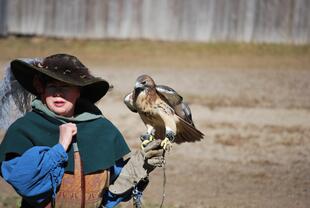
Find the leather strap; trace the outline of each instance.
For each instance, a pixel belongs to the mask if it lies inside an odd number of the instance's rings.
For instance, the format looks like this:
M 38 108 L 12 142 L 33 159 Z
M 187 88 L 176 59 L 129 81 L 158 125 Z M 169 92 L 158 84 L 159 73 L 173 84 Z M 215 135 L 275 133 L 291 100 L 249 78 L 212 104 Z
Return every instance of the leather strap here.
M 103 194 L 106 190 L 109 184 L 109 171 L 106 170 L 91 174 L 87 175 L 83 174 L 82 162 L 78 150 L 74 154 L 74 174 L 65 173 L 59 190 L 57 193 L 55 207 L 60 208 L 70 208 L 74 207 L 89 208 L 95 208 L 99 207 L 102 201 Z M 51 207 L 50 203 L 47 207 Z

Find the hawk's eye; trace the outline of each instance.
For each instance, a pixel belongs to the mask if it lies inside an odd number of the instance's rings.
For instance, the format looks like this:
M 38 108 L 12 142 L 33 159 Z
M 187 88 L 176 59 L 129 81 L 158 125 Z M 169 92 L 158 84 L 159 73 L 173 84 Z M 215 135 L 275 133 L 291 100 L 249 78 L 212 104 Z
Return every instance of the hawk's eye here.
M 146 85 L 146 81 L 144 81 L 143 80 L 142 85 Z

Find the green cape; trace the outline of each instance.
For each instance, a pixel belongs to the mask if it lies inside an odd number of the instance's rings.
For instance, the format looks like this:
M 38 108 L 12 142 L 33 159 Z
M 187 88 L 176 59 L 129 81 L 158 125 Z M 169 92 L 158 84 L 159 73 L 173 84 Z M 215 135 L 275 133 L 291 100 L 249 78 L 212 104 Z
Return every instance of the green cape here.
M 87 174 L 106 169 L 114 165 L 116 160 L 120 159 L 130 152 L 130 151 L 123 137 L 117 128 L 108 120 L 100 115 L 100 117 L 92 120 L 82 121 L 74 121 L 77 126 L 77 132 L 76 139 L 83 164 L 84 173 Z M 11 153 L 15 153 L 22 155 L 25 151 L 34 146 L 47 146 L 51 147 L 58 143 L 59 137 L 59 126 L 65 122 L 50 116 L 40 111 L 32 111 L 34 112 L 29 112 L 23 117 L 14 122 L 7 131 L 3 141 L 0 146 L 0 163 L 6 159 L 7 154 Z M 68 155 L 68 162 L 65 171 L 68 172 L 73 172 L 74 168 L 73 148 L 71 145 L 67 151 Z

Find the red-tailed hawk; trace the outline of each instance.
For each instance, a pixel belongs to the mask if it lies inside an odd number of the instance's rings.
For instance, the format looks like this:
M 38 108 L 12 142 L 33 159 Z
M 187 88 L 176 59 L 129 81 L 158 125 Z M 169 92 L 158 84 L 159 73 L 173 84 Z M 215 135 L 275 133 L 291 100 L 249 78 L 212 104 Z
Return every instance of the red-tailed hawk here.
M 178 143 L 199 141 L 203 138 L 204 134 L 195 128 L 189 106 L 183 102 L 183 98 L 174 90 L 168 86 L 160 85 L 156 85 L 153 79 L 147 75 L 142 75 L 137 78 L 133 92 L 129 93 L 124 99 L 124 102 L 131 111 L 139 113 L 140 116 L 147 128 L 147 134 L 143 136 L 143 140 L 151 140 L 155 137 L 157 139 L 164 140 L 167 142 L 173 142 Z M 163 143 L 165 149 L 167 145 Z

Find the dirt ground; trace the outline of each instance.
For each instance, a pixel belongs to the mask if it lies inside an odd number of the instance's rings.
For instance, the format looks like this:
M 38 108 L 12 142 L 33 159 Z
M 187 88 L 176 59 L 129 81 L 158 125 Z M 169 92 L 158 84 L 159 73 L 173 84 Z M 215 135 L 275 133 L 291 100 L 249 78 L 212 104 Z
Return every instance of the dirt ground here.
M 177 68 L 168 66 L 155 68 L 133 67 L 129 70 L 124 67 L 104 67 L 100 65 L 93 65 L 93 69 L 96 74 L 105 78 L 114 85 L 114 89 L 105 96 L 98 104 L 104 115 L 117 125 L 133 150 L 138 149 L 139 137 L 146 129 L 138 116 L 128 110 L 121 100 L 132 89 L 137 76 L 146 73 L 152 76 L 158 84 L 168 85 L 178 91 L 190 105 L 196 126 L 206 135 L 202 142 L 174 145 L 166 158 L 166 183 L 164 187 L 163 168 L 158 168 L 151 175 L 151 181 L 144 194 L 143 201 L 146 207 L 159 207 L 165 190 L 165 196 L 164 207 L 171 208 L 193 207 L 198 208 L 259 208 L 263 207 L 280 208 L 306 208 L 310 206 L 310 65 L 297 69 L 293 67 L 275 68 L 265 67 L 248 69 L 244 68 L 216 67 Z M 15 207 L 17 197 L 13 190 L 0 179 L 0 207 Z M 121 205 L 121 207 L 132 207 L 131 202 Z
M 167 177 L 165 203 L 167 207 L 289 207 L 310 207 L 310 139 L 310 113 L 309 109 L 310 99 L 310 70 L 287 70 L 283 71 L 258 69 L 249 71 L 236 69 L 232 70 L 218 70 L 206 69 L 186 70 L 169 69 L 165 70 L 152 70 L 149 74 L 153 76 L 158 83 L 169 85 L 184 95 L 184 99 L 190 102 L 194 120 L 198 129 L 205 133 L 205 139 L 200 143 L 175 145 L 167 157 Z M 102 75 L 114 81 L 116 88 L 100 104 L 105 114 L 119 126 L 132 146 L 136 145 L 138 136 L 144 129 L 143 125 L 138 116 L 128 111 L 121 101 L 122 96 L 134 85 L 133 81 L 143 70 L 122 71 L 122 76 L 115 75 L 114 71 L 106 71 Z M 145 201 L 154 204 L 159 204 L 162 198 L 163 184 L 163 170 L 157 169 L 152 175 L 152 181 L 145 193 Z

